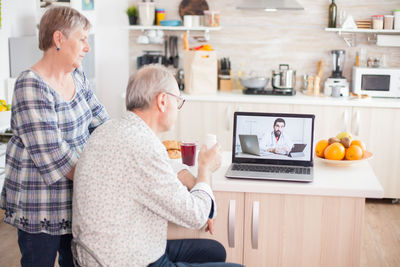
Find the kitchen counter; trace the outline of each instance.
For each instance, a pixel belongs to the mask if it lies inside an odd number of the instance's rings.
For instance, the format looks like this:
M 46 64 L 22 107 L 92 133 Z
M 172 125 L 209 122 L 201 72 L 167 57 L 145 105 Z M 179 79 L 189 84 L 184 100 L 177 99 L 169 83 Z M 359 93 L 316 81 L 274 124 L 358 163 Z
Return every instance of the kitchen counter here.
M 211 236 L 203 230 L 191 230 L 169 223 L 168 239 L 185 238 L 214 238 L 223 244 L 227 252 L 227 261 L 243 264 L 248 267 L 269 266 L 295 266 L 299 265 L 304 266 L 360 266 L 361 244 L 364 219 L 365 198 L 383 198 L 383 190 L 368 162 L 363 161 L 351 166 L 335 166 L 316 160 L 314 168 L 314 181 L 310 183 L 233 179 L 227 179 L 224 175 L 231 161 L 231 152 L 224 152 L 221 168 L 213 174 L 212 185 L 218 209 L 217 217 L 214 223 L 215 234 Z
M 213 174 L 212 185 L 213 191 L 225 191 L 236 192 L 259 193 L 283 194 L 304 195 L 325 196 L 348 197 L 377 198 L 383 198 L 383 189 L 367 160 L 350 166 L 337 166 L 325 163 L 318 159 L 314 159 L 314 181 L 310 183 L 269 181 L 240 179 L 229 179 L 225 177 L 225 173 L 231 162 L 231 152 L 224 152 L 221 168 L 217 172 Z
M 368 98 L 364 99 L 350 98 L 336 98 L 324 96 L 311 96 L 305 95 L 299 92 L 294 96 L 285 96 L 253 95 L 244 95 L 240 90 L 235 90 L 232 92 L 217 92 L 216 94 L 194 95 L 182 94 L 187 101 L 198 101 L 221 102 L 250 103 L 260 103 L 283 104 L 321 105 L 340 106 L 369 107 L 399 108 L 400 108 L 400 99 L 394 98 Z

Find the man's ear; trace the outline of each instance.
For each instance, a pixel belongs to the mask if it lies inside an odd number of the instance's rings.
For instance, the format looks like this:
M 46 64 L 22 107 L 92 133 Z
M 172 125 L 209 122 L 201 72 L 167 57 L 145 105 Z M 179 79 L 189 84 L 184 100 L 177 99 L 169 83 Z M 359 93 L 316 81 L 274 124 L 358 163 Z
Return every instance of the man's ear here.
M 166 111 L 167 107 L 167 100 L 166 95 L 165 93 L 161 93 L 157 95 L 156 100 L 156 105 L 158 110 L 163 113 L 164 112 Z
M 63 41 L 64 36 L 61 31 L 57 30 L 53 33 L 53 41 L 55 46 L 59 48 L 61 45 Z

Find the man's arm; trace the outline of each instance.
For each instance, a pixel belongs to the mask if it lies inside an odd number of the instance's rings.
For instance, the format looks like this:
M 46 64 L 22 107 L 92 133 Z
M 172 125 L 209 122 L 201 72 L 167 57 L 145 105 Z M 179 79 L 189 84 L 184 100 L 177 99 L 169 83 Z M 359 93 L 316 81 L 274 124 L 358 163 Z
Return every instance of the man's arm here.
M 178 178 L 182 183 L 184 185 L 188 188 L 189 192 L 192 189 L 196 182 L 196 179 L 188 170 L 184 169 L 179 172 L 178 173 Z

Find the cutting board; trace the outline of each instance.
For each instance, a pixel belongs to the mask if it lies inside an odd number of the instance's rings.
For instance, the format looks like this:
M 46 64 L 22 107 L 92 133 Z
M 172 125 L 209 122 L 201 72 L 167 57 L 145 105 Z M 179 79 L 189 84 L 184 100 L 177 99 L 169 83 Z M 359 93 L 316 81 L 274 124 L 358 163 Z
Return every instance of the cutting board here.
M 209 8 L 208 4 L 206 0 L 182 0 L 179 6 L 179 14 L 182 20 L 184 15 L 204 15 L 203 11 L 205 10 L 209 10 Z

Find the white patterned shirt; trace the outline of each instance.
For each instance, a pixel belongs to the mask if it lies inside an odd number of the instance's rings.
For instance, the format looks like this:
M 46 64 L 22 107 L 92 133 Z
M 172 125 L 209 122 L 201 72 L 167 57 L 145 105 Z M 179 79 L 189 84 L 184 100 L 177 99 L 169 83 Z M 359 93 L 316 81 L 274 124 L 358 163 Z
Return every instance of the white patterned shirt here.
M 214 206 L 214 197 L 208 183 L 197 183 L 190 191 L 178 180 L 176 172 L 172 168 L 165 148 L 159 139 L 144 121 L 133 112 L 127 111 L 123 118 L 109 121 L 97 128 L 91 136 L 78 162 L 74 178 L 73 205 L 73 220 L 72 229 L 74 237 L 78 244 L 77 248 L 78 260 L 82 266 L 97 266 L 92 257 L 87 254 L 81 247 L 85 246 L 90 249 L 105 266 L 146 266 L 155 261 L 164 254 L 166 246 L 168 221 L 189 228 L 200 228 L 204 226 Z

